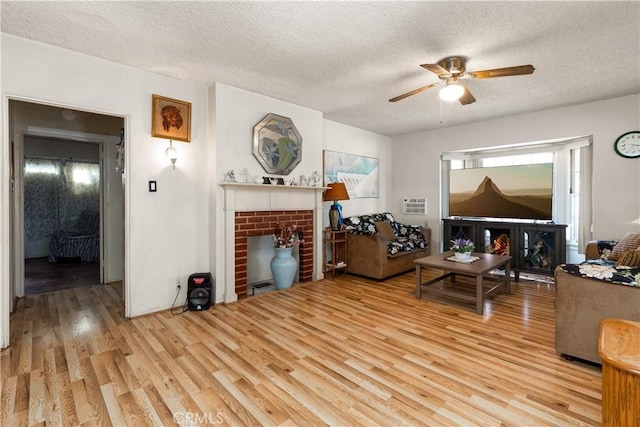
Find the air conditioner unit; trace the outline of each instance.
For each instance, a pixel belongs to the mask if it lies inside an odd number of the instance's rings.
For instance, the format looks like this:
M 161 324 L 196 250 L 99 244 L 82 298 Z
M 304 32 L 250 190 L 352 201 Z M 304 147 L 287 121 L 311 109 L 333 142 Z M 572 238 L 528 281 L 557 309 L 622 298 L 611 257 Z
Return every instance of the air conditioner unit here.
M 403 214 L 410 215 L 427 215 L 427 198 L 404 198 L 403 201 Z

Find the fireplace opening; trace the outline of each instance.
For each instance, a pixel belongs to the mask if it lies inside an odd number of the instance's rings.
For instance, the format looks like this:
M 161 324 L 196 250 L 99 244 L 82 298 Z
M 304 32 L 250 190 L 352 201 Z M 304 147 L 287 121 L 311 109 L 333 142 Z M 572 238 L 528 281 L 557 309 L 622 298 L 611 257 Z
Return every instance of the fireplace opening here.
M 270 266 L 271 261 L 274 256 L 274 247 L 273 238 L 269 235 L 251 236 L 247 237 L 247 296 L 252 296 L 275 290 L 276 290 Z M 299 247 L 292 248 L 292 255 L 296 260 L 298 264 L 298 269 L 294 278 L 294 285 L 299 283 L 300 262 L 299 253 Z
M 257 211 L 235 212 L 235 289 L 239 299 L 249 296 L 248 289 L 249 279 L 248 272 L 256 265 L 260 266 L 257 271 L 258 277 L 265 274 L 265 268 L 271 278 L 270 261 L 274 256 L 272 236 L 275 230 L 275 224 L 295 225 L 304 237 L 304 241 L 296 250 L 298 254 L 298 281 L 305 282 L 312 280 L 313 272 L 313 210 L 293 210 L 289 211 Z M 248 253 L 248 239 L 258 236 L 262 236 L 268 239 L 258 245 L 261 249 L 257 252 L 269 253 L 264 256 L 269 260 L 249 260 Z M 259 285 L 267 281 L 257 279 Z

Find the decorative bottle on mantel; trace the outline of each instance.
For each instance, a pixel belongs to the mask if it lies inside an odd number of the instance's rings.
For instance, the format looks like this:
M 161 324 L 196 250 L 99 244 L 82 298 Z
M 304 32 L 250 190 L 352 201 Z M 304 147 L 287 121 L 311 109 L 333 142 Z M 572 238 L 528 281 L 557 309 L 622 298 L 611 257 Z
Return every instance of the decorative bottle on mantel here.
M 292 255 L 292 248 L 283 247 L 285 248 L 275 247 L 275 256 L 271 261 L 270 265 L 276 287 L 279 290 L 290 288 L 292 286 L 298 267 L 297 260 Z

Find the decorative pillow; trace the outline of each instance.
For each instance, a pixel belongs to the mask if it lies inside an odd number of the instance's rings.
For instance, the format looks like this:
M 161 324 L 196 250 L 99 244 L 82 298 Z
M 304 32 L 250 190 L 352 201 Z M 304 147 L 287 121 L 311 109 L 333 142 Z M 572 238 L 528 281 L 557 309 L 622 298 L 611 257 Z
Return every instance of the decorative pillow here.
M 640 249 L 636 248 L 637 249 L 632 249 L 625 252 L 618 260 L 615 267 L 627 266 L 625 267 L 640 267 Z
M 608 258 L 608 257 L 615 246 L 618 242 L 619 241 L 611 240 L 597 240 L 597 244 L 598 252 L 600 256 L 600 259 L 605 260 L 609 259 Z
M 394 220 L 392 214 L 388 212 L 383 213 L 377 213 L 365 215 L 354 216 L 345 218 L 343 222 L 347 231 L 353 234 L 372 235 L 376 233 L 375 221 L 386 221 L 393 222 Z
M 397 238 L 396 237 L 393 231 L 389 222 L 385 221 L 376 221 L 375 224 L 376 230 L 381 234 L 383 238 L 388 241 L 394 240 Z
M 626 251 L 634 249 L 640 245 L 640 233 L 627 232 L 619 242 L 613 249 L 607 258 L 608 260 L 613 261 L 617 261 Z
M 417 225 L 406 225 L 395 221 L 391 222 L 391 226 L 394 231 L 394 233 L 398 238 L 402 237 L 412 239 L 423 239 L 421 232 L 421 226 Z

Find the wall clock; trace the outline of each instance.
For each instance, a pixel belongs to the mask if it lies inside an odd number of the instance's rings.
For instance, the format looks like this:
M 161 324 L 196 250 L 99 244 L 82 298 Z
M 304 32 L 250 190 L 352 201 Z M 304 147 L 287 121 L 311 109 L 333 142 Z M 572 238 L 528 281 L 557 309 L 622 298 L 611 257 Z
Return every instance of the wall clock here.
M 640 131 L 632 131 L 623 134 L 617 138 L 614 144 L 614 149 L 617 154 L 623 157 L 628 158 L 636 158 L 640 157 Z

